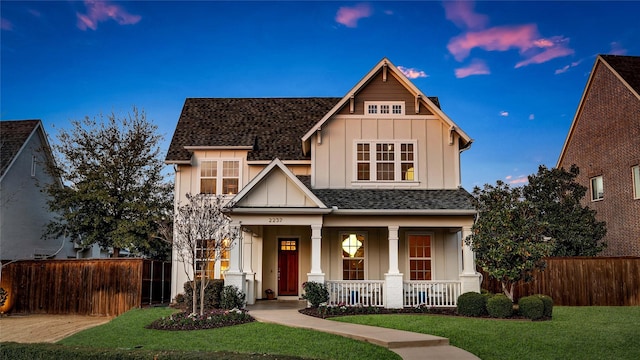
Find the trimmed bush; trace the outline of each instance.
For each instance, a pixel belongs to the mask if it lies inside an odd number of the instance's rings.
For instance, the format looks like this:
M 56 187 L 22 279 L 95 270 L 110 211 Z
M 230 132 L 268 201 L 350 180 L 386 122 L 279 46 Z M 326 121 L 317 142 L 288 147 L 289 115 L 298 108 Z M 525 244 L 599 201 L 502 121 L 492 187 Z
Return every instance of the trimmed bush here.
M 533 320 L 537 320 L 543 317 L 544 313 L 544 303 L 538 296 L 533 295 L 520 298 L 518 303 L 519 309 L 520 314 L 528 318 Z
M 220 308 L 221 293 L 224 285 L 224 280 L 218 279 L 211 279 L 205 289 L 204 300 L 204 310 Z M 184 284 L 184 301 L 188 312 L 192 310 L 192 291 L 191 282 L 189 281 Z M 198 309 L 200 302 L 200 281 L 196 281 L 196 294 L 197 302 L 196 306 Z
M 507 318 L 513 315 L 513 304 L 511 300 L 507 296 L 503 294 L 497 294 L 487 300 L 487 306 L 486 304 L 488 314 L 492 317 L 499 318 Z
M 310 303 L 313 308 L 317 308 L 322 304 L 328 302 L 329 298 L 329 293 L 327 288 L 325 284 L 323 283 L 314 282 L 310 281 L 311 282 L 304 282 L 303 287 L 305 292 L 302 297 Z
M 533 296 L 536 296 L 541 299 L 544 305 L 544 309 L 543 314 L 544 317 L 550 318 L 552 317 L 553 305 L 553 299 L 549 296 L 542 294 L 536 294 Z
M 479 293 L 473 292 L 468 292 L 459 296 L 457 300 L 457 311 L 460 315 L 476 317 L 482 316 L 487 314 L 486 304 L 487 300 L 486 296 Z
M 235 286 L 231 285 L 228 285 L 223 288 L 220 301 L 220 307 L 227 310 L 234 309 L 240 309 L 244 308 L 246 295 Z

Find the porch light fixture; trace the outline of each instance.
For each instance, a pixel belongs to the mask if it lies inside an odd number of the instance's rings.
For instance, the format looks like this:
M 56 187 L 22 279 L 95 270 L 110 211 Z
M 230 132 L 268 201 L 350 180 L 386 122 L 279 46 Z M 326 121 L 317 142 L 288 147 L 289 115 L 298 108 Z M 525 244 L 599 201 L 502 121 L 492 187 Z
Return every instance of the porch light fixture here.
M 362 245 L 363 245 L 361 241 L 359 241 L 356 234 L 351 234 L 342 242 L 342 246 L 343 250 L 349 254 L 349 256 L 353 258 Z

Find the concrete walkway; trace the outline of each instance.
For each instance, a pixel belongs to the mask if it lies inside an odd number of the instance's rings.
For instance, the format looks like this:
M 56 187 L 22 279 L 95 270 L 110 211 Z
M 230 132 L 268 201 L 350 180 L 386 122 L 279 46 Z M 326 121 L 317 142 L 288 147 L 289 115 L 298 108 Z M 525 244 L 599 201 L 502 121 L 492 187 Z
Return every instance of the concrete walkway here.
M 474 355 L 462 349 L 449 345 L 449 339 L 441 337 L 405 331 L 375 327 L 371 326 L 345 323 L 321 319 L 301 314 L 297 311 L 306 306 L 306 302 L 300 301 L 260 301 L 256 304 L 247 307 L 251 315 L 259 321 L 279 324 L 292 327 L 314 330 L 338 335 L 383 346 L 400 355 L 403 359 L 462 360 L 480 359 Z

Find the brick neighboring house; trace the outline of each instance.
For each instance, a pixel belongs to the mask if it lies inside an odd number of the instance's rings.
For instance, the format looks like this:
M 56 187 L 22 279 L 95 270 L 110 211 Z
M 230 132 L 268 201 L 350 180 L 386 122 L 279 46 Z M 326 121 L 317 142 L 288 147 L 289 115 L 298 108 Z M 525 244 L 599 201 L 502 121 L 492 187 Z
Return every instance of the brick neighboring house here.
M 175 166 L 175 202 L 184 202 L 188 193 L 224 194 L 231 200 L 230 213 L 233 220 L 244 228 L 243 239 L 212 268 L 200 272 L 205 276 L 224 277 L 225 284 L 236 285 L 246 293 L 248 302 L 263 298 L 268 288 L 280 299 L 299 299 L 306 281 L 324 282 L 329 286 L 332 304 L 383 306 L 393 308 L 423 304 L 434 306 L 454 306 L 460 293 L 480 290 L 479 275 L 476 271 L 473 251 L 461 240 L 469 234 L 476 213 L 469 193 L 461 187 L 460 153 L 470 148 L 472 139 L 443 112 L 436 98 L 426 96 L 387 59 L 381 59 L 344 97 L 324 98 L 186 98 L 165 162 Z M 186 276 L 174 250 L 172 273 L 172 298 L 182 291 Z
M 580 171 L 577 181 L 589 189 L 584 201 L 589 206 L 597 211 L 597 219 L 607 222 L 607 234 L 604 239 L 608 244 L 608 248 L 600 255 L 607 256 L 640 256 L 640 56 L 599 55 L 595 62 L 558 161 L 556 166 L 567 168 L 574 164 L 579 165 Z

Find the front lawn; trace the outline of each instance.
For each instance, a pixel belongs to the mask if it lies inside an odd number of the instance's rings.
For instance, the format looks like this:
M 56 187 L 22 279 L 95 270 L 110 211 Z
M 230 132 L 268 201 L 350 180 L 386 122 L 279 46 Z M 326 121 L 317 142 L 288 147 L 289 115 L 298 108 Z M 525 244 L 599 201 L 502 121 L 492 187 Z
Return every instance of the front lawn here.
M 320 359 L 401 359 L 398 355 L 382 347 L 359 341 L 348 339 L 340 336 L 313 331 L 257 322 L 214 329 L 185 331 L 148 330 L 144 327 L 157 319 L 175 313 L 174 309 L 164 308 L 134 309 L 103 325 L 86 330 L 57 342 L 66 346 L 126 349 L 133 351 L 138 349 L 153 350 L 168 350 L 247 353 L 296 356 L 301 358 Z
M 365 315 L 334 318 L 331 320 L 398 329 L 440 336 L 449 338 L 451 344 L 466 350 L 484 359 L 582 359 L 640 359 L 640 307 L 554 307 L 552 321 L 501 320 L 427 315 Z

